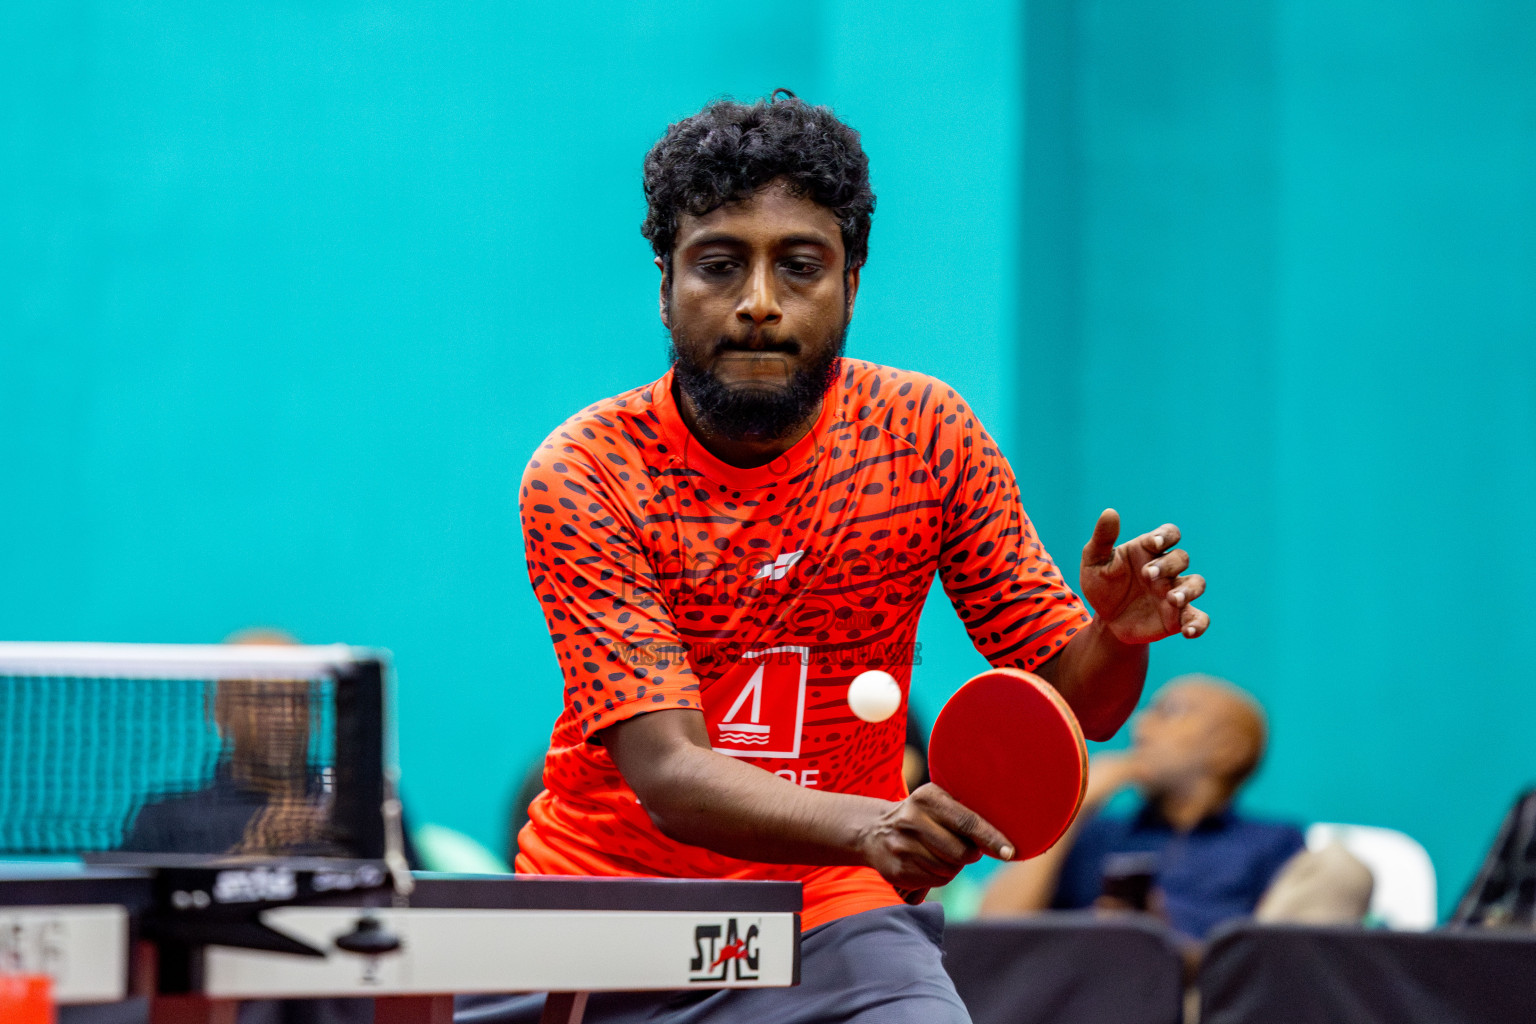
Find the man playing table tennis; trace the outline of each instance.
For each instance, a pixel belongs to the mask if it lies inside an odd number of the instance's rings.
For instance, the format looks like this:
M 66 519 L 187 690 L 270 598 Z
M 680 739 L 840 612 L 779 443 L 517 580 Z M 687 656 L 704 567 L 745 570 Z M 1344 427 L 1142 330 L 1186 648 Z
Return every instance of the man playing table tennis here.
M 1108 738 L 1134 709 L 1144 681 L 1148 643 L 1176 633 L 1198 637 L 1209 621 L 1192 603 L 1204 590 L 1171 524 L 1117 546 L 1119 516 L 1106 510 L 1084 549 L 1081 578 L 1091 617 L 1034 535 L 1010 467 L 962 397 L 927 375 L 841 358 L 864 261 L 874 199 L 858 135 L 826 109 L 778 95 L 753 106 L 721 101 L 672 126 L 645 158 L 646 233 L 660 269 L 660 315 L 672 338 L 672 367 L 661 379 L 588 407 L 557 428 L 529 461 L 520 494 L 528 567 L 562 667 L 565 707 L 554 728 L 541 792 L 519 839 L 519 873 L 792 879 L 805 885 L 802 985 L 793 988 L 593 998 L 588 1020 L 967 1021 L 940 961 L 941 910 L 905 904 L 897 892 L 941 885 L 979 855 L 1012 856 L 1002 835 L 932 784 L 907 793 L 901 777 L 904 712 L 876 724 L 858 721 L 844 702 L 849 680 L 870 667 L 888 670 L 906 690 L 919 614 L 935 571 L 979 650 L 990 662 L 1040 673 L 1066 697 L 1090 738 Z

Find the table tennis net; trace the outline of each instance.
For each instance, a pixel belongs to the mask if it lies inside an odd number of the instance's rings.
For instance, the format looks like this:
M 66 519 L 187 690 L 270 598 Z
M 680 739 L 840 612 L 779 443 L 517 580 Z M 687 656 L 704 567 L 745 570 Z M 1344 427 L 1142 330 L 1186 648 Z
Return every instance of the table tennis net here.
M 223 854 L 352 856 L 361 854 L 337 811 L 337 682 L 334 678 L 278 679 L 105 678 L 0 674 L 0 854 L 73 854 L 112 851 L 148 854 Z

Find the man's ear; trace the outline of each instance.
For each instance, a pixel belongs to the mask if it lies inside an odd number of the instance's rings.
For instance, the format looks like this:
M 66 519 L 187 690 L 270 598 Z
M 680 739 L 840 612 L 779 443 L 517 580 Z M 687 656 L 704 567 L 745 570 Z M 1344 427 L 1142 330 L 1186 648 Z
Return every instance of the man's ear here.
M 845 319 L 851 320 L 860 279 L 861 267 L 857 267 L 845 273 Z
M 664 327 L 670 330 L 669 314 L 670 310 L 670 281 L 665 262 L 658 256 L 652 261 L 661 273 L 659 296 L 659 314 Z

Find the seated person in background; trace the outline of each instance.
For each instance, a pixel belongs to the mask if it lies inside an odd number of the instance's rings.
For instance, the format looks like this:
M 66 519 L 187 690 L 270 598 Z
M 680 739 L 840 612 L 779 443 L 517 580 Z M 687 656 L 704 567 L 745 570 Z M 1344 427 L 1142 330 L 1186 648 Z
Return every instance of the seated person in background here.
M 1530 789 L 1519 796 L 1501 824 L 1496 838 L 1473 882 L 1460 901 L 1452 918 L 1453 924 L 1529 928 L 1536 927 L 1536 789 Z
M 1251 914 L 1281 867 L 1304 847 L 1303 834 L 1293 825 L 1257 821 L 1238 814 L 1232 806 L 1236 794 L 1260 763 L 1267 739 L 1263 711 L 1251 696 L 1220 679 L 1191 675 L 1171 680 L 1134 722 L 1132 747 L 1122 754 L 1105 754 L 1093 759 L 1082 811 L 1074 825 L 1052 849 L 1028 861 L 1004 865 L 994 876 L 982 901 L 981 916 L 1097 906 L 1158 911 L 1180 933 L 1199 940 L 1223 920 Z M 1097 814 L 1110 797 L 1129 786 L 1139 789 L 1143 802 L 1132 816 L 1125 818 Z
M 329 781 L 309 763 L 312 728 L 311 684 L 303 680 L 219 680 L 206 709 L 222 747 L 210 783 L 194 791 L 168 795 L 142 805 L 119 851 L 140 853 L 323 856 L 347 853 L 327 839 L 331 797 Z M 372 999 L 325 999 L 251 1000 L 239 1005 L 237 1024 L 363 1024 L 374 1020 Z M 148 1007 L 141 999 L 123 1003 L 61 1008 L 59 1024 L 148 1024 Z M 239 645 L 288 646 L 299 642 L 284 631 L 256 627 L 233 634 L 225 642 Z M 420 863 L 407 831 L 404 838 L 406 860 L 415 869 Z
M 902 771 L 904 783 L 910 792 L 931 781 L 928 767 L 927 746 L 927 730 L 922 721 L 913 711 L 909 700 L 907 715 L 905 746 L 903 750 Z
M 219 680 L 207 708 L 223 747 L 210 784 L 198 790 L 164 797 L 142 806 L 120 850 L 149 853 L 322 855 L 340 853 L 324 840 L 330 797 L 326 783 L 308 763 L 311 727 L 310 684 L 302 680 Z M 284 647 L 297 641 L 276 630 L 251 630 L 233 635 L 228 643 Z
M 313 686 L 306 680 L 260 679 L 220 679 L 207 702 L 207 713 L 221 744 L 212 779 L 196 790 L 165 795 L 141 805 L 118 851 L 153 854 L 205 854 L 309 856 L 345 856 L 349 852 L 330 839 L 331 785 L 327 772 L 309 763 L 312 734 L 318 722 L 312 711 Z M 254 628 L 232 634 L 225 643 L 252 646 L 291 646 L 299 642 L 280 629 Z M 421 866 L 408 829 L 403 837 L 404 853 L 412 869 Z

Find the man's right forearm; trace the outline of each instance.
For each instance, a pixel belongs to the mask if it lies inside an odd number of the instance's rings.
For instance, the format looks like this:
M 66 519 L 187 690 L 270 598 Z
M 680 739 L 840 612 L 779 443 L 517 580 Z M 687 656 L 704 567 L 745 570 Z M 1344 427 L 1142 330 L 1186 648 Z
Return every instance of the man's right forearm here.
M 866 863 L 861 845 L 892 803 L 873 798 L 808 789 L 709 748 L 701 717 L 695 711 L 655 711 L 604 730 L 603 740 L 615 762 L 657 828 L 668 838 L 730 856 L 761 862 L 828 865 Z
M 937 786 L 925 785 L 900 802 L 799 787 L 767 771 L 711 750 L 702 714 L 689 708 L 646 713 L 609 727 L 600 734 L 614 761 L 658 829 L 673 840 L 756 862 L 822 865 L 868 865 L 898 889 L 916 892 L 947 883 L 962 867 L 986 853 L 1007 860 L 1014 852 L 1004 836 Z
M 891 804 L 874 798 L 807 789 L 731 757 L 694 746 L 674 753 L 665 768 L 646 781 L 642 804 L 659 830 L 669 838 L 738 858 L 760 862 L 828 865 L 865 863 L 861 842 Z

